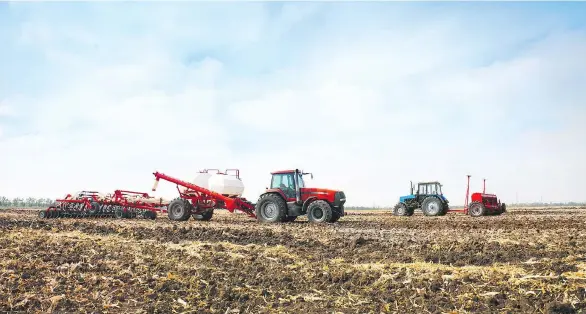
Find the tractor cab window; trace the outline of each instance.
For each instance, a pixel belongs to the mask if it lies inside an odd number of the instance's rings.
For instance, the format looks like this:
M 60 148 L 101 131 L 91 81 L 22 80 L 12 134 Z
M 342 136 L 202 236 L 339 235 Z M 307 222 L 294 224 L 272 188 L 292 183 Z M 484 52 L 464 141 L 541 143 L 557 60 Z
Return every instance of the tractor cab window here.
M 285 195 L 289 198 L 295 198 L 295 194 L 294 173 L 288 173 L 286 174 L 277 174 L 273 175 L 271 186 L 272 189 L 278 189 L 282 190 Z
M 427 194 L 426 187 L 426 185 L 419 185 L 419 194 L 423 195 Z
M 426 194 L 435 194 L 435 185 L 431 184 L 429 185 L 428 186 L 428 193 Z

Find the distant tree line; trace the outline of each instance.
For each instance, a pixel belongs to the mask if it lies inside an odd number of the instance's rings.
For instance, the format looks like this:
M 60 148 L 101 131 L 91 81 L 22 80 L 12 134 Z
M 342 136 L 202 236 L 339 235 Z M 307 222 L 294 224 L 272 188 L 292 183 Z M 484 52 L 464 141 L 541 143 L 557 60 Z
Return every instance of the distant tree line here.
M 55 201 L 48 198 L 36 198 L 32 197 L 24 198 L 19 198 L 19 197 L 11 199 L 0 195 L 0 208 L 24 207 L 30 208 L 39 207 L 47 207 L 51 205 Z

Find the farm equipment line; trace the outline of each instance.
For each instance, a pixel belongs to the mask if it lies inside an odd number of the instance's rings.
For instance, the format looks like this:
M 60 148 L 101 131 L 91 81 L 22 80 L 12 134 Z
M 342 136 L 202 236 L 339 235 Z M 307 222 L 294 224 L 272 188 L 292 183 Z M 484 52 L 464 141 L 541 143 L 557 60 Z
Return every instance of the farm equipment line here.
M 306 188 L 303 175 L 314 175 L 297 169 L 271 172 L 271 184 L 259 197 L 255 204 L 241 196 L 244 189 L 239 169 L 228 169 L 222 172 L 218 169 L 203 169 L 191 183 L 157 171 L 153 173 L 155 180 L 152 191 L 156 190 L 161 179 L 176 185 L 179 196 L 169 202 L 152 197 L 147 193 L 124 190 L 117 190 L 113 193 L 105 195 L 95 191 L 81 191 L 56 200 L 55 204 L 38 213 L 40 218 L 76 217 L 103 217 L 155 219 L 158 212 L 167 213 L 169 219 L 175 221 L 186 221 L 191 217 L 202 222 L 212 220 L 214 209 L 225 209 L 232 213 L 239 211 L 260 222 L 268 223 L 291 222 L 306 214 L 310 223 L 330 223 L 338 221 L 345 214 L 344 207 L 346 197 L 344 191 L 318 188 Z M 499 215 L 506 212 L 506 205 L 499 200 L 496 195 L 486 193 L 486 178 L 483 184 L 483 192 L 470 193 L 470 174 L 468 176 L 464 209 L 450 209 L 448 200 L 442 192 L 442 185 L 439 181 L 419 182 L 416 189 L 411 181 L 411 195 L 401 196 L 393 209 L 393 216 L 412 216 L 417 208 L 426 216 L 442 216 L 449 212 L 458 212 L 474 217 L 490 215 Z

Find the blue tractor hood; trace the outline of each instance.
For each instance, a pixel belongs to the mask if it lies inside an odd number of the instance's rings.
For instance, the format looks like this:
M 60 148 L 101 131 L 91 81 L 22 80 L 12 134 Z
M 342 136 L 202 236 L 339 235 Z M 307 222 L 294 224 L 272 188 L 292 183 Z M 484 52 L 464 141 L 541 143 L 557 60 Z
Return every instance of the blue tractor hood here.
M 409 195 L 407 196 L 401 196 L 400 198 L 400 202 L 404 202 L 411 199 L 413 199 L 416 197 L 413 195 Z

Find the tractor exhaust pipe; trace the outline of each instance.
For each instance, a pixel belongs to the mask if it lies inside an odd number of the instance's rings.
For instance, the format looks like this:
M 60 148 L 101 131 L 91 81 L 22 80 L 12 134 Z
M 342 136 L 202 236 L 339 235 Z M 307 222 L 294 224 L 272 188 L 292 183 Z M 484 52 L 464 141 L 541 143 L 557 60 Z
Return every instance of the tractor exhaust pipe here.
M 299 181 L 299 173 L 300 173 L 298 169 L 296 169 L 294 178 L 295 182 L 296 201 L 298 204 L 302 204 L 300 192 Z
M 486 194 L 485 189 L 486 191 L 485 187 L 486 189 L 486 180 L 487 179 L 483 178 L 483 194 Z

